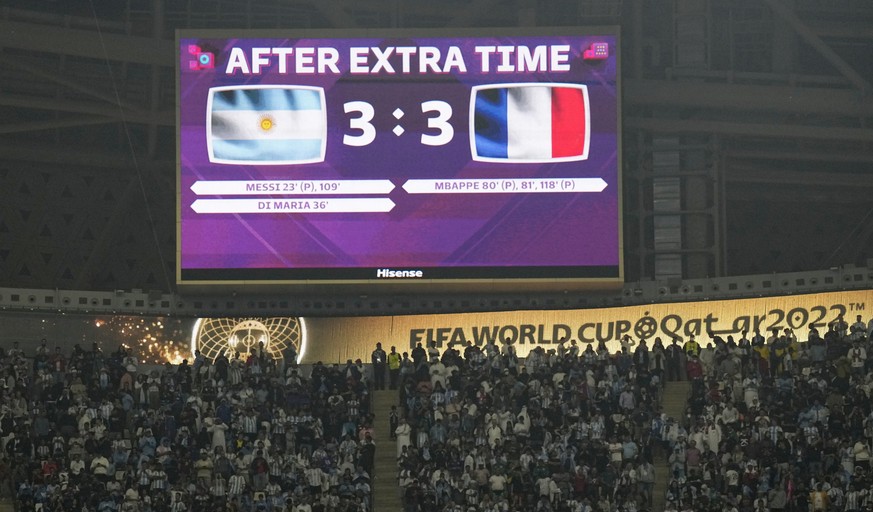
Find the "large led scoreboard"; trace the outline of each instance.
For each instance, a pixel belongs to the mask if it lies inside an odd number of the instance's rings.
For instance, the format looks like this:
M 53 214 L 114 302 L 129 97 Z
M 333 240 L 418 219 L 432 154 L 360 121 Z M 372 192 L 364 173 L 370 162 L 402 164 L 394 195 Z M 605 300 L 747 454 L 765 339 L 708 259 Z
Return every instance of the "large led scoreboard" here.
M 178 33 L 178 196 L 177 279 L 180 284 L 228 283 L 405 284 L 470 284 L 517 289 L 553 284 L 565 288 L 574 283 L 620 283 L 622 276 L 620 193 L 620 98 L 617 32 L 562 28 L 560 34 L 522 30 L 478 32 L 316 31 L 272 32 L 182 31 Z

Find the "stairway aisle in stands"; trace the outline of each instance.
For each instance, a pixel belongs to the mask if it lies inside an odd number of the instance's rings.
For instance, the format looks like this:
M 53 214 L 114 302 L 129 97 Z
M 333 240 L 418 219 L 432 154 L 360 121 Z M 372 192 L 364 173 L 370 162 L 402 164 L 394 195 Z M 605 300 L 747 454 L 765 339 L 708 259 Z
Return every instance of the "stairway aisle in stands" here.
M 399 492 L 397 476 L 398 472 L 396 442 L 392 440 L 389 425 L 389 414 L 392 406 L 398 404 L 399 394 L 396 390 L 383 390 L 374 392 L 372 410 L 375 417 L 374 422 L 376 449 L 375 453 L 373 481 L 373 511 L 378 512 L 402 512 L 402 505 Z
M 690 381 L 667 382 L 662 394 L 662 412 L 669 418 L 673 418 L 680 421 L 683 417 L 691 389 Z M 653 512 L 663 512 L 666 502 L 666 493 L 670 478 L 666 454 L 661 450 L 656 450 L 653 463 L 655 467 L 655 485 L 653 491 Z

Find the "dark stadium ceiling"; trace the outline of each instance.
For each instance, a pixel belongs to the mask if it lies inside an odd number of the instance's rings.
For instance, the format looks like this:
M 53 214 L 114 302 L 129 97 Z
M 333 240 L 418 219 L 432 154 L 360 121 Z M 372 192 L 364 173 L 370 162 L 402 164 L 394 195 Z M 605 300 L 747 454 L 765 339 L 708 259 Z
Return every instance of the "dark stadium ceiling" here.
M 442 0 L 438 2 L 399 0 L 92 0 L 4 0 L 0 16 L 0 287 L 100 290 L 174 290 L 175 219 L 174 30 L 184 28 L 255 28 L 450 27 L 620 25 L 622 34 L 624 151 L 625 263 L 627 280 L 717 276 L 823 269 L 846 262 L 864 264 L 873 254 L 873 58 L 873 2 L 862 0 L 575 0 Z

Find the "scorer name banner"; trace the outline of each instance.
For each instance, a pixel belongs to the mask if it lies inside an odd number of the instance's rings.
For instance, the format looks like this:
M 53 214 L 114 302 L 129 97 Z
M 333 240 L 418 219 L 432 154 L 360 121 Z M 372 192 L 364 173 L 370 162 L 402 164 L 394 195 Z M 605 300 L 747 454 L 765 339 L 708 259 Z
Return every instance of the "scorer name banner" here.
M 376 343 L 380 341 L 385 349 L 395 346 L 399 352 L 409 352 L 418 342 L 427 347 L 432 341 L 442 348 L 452 343 L 483 345 L 489 341 L 511 340 L 521 358 L 539 345 L 547 350 L 556 348 L 561 339 L 574 340 L 581 346 L 602 341 L 614 352 L 620 349 L 619 339 L 628 334 L 635 340 L 647 339 L 649 348 L 655 337 L 660 337 L 665 344 L 675 336 L 685 340 L 692 335 L 705 346 L 710 342 L 709 333 L 738 340 L 742 332 L 760 330 L 764 335 L 773 329 L 792 329 L 800 341 L 806 341 L 810 326 L 821 330 L 840 314 L 851 325 L 859 314 L 865 323 L 873 317 L 873 290 L 864 290 L 761 298 L 657 304 L 578 310 L 533 310 L 505 312 L 349 318 L 306 318 L 307 335 L 311 342 L 304 362 L 342 362 L 359 358 L 366 362 Z
M 178 37 L 178 196 L 177 279 L 179 283 L 335 283 L 368 285 L 385 281 L 379 269 L 416 270 L 416 282 L 462 283 L 471 279 L 536 283 L 559 280 L 596 281 L 611 285 L 621 282 L 620 141 L 618 36 L 568 27 L 562 35 L 529 29 L 499 29 L 487 34 L 427 30 L 346 32 L 179 31 Z M 405 278 L 391 279 L 392 287 L 413 283 Z

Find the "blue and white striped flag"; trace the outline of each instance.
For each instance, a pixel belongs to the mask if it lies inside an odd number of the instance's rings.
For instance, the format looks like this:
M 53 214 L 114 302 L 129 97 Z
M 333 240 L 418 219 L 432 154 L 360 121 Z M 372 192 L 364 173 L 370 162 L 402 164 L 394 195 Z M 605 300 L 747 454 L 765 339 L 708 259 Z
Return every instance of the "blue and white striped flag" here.
M 268 165 L 316 163 L 324 161 L 327 129 L 324 91 L 321 87 L 268 85 L 264 86 L 244 86 L 218 87 L 210 89 L 207 108 L 207 147 L 210 161 L 214 163 Z

